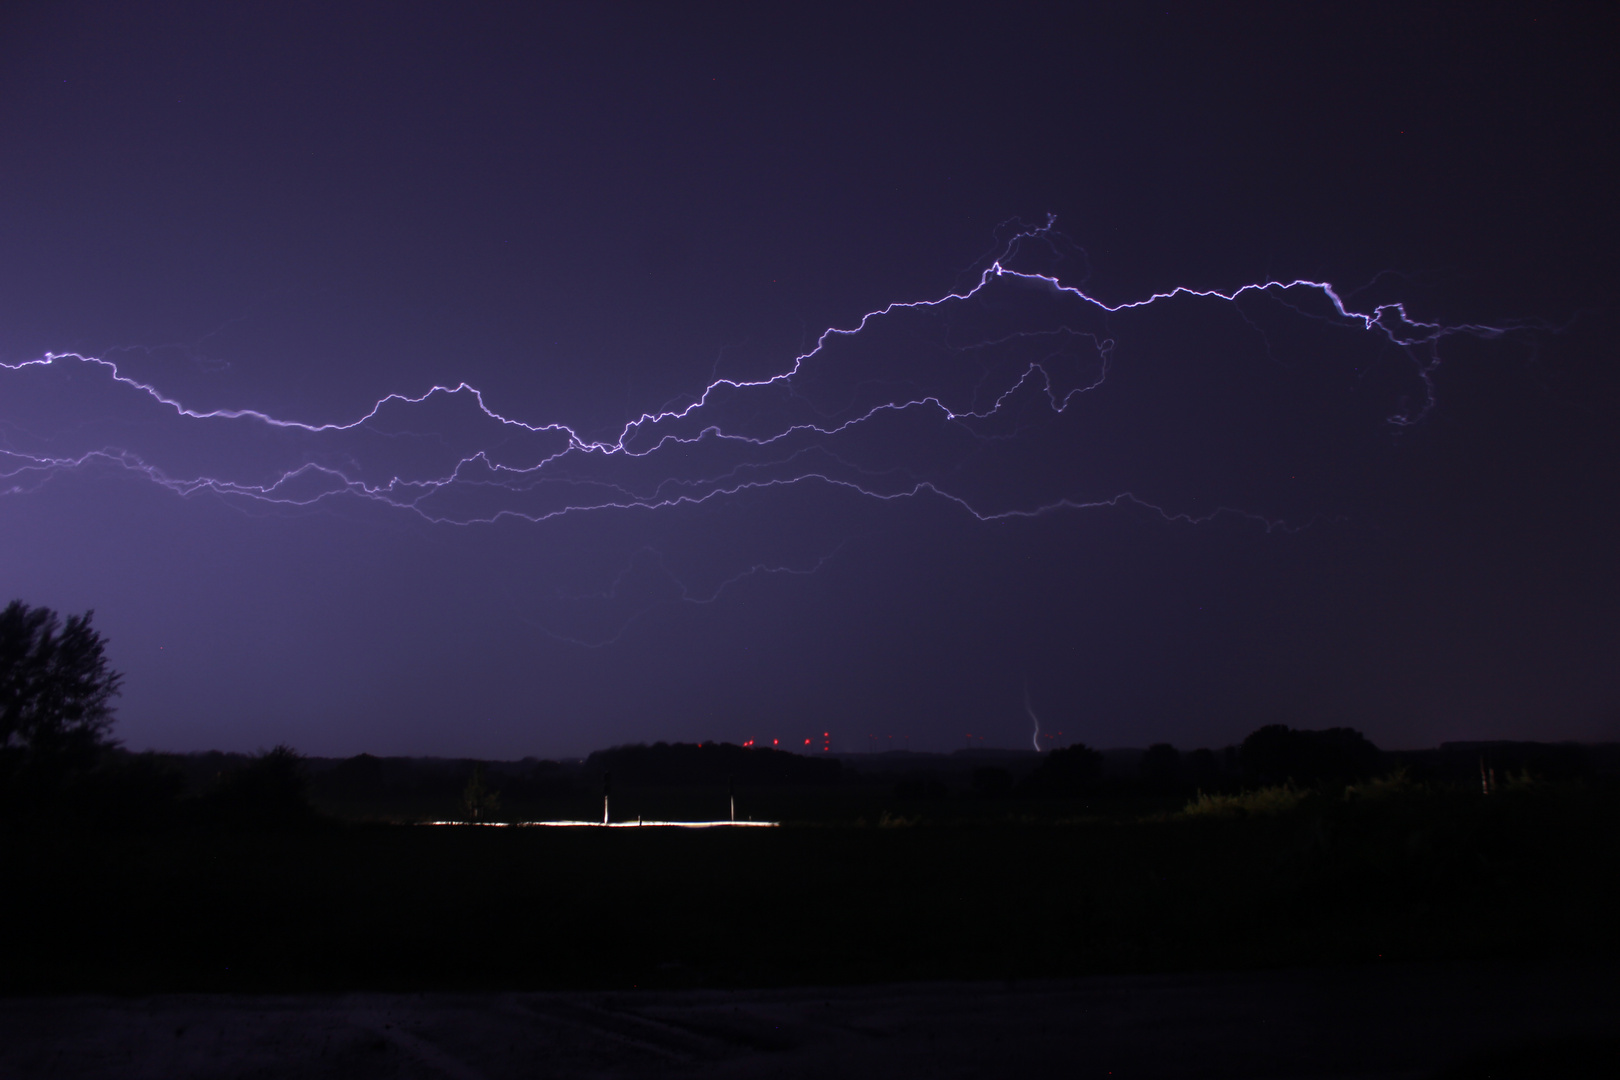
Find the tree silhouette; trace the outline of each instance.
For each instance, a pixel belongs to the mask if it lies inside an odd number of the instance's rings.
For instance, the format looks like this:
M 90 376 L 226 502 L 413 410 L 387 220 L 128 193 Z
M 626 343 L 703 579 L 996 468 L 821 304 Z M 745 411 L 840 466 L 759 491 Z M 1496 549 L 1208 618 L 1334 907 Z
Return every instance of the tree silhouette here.
M 100 752 L 113 744 L 109 732 L 114 719 L 111 699 L 118 694 L 122 675 L 111 670 L 104 655 L 105 641 L 91 626 L 92 612 L 69 616 L 64 624 L 53 610 L 12 601 L 0 614 L 0 788 L 12 794 L 53 784 L 67 774 L 93 765 Z
M 472 775 L 462 794 L 462 802 L 470 821 L 476 822 L 487 816 L 492 816 L 499 811 L 499 792 L 490 788 L 484 778 L 482 764 L 475 764 Z

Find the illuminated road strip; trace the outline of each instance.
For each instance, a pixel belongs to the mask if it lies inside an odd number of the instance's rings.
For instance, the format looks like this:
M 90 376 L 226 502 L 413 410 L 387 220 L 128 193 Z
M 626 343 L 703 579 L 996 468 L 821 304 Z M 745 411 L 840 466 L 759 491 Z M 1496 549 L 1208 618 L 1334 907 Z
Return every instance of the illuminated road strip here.
M 605 823 L 593 821 L 559 820 L 553 821 L 485 822 L 451 821 L 431 821 L 419 823 L 425 825 L 444 826 L 521 827 L 564 827 L 619 828 L 658 827 L 681 828 L 758 827 L 778 827 L 781 823 L 772 821 L 630 821 Z

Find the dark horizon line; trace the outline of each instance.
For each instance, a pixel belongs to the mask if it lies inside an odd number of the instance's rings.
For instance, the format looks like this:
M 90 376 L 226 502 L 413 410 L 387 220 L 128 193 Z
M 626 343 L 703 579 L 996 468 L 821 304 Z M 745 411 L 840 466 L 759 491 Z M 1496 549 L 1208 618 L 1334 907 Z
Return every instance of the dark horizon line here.
M 874 751 L 849 751 L 819 750 L 809 753 L 789 748 L 752 746 L 715 740 L 685 742 L 659 740 L 667 745 L 722 746 L 751 750 L 769 750 L 811 758 L 849 758 L 872 759 L 903 756 L 914 757 L 959 758 L 979 755 L 1024 758 L 1042 757 L 1064 746 L 1045 750 L 1011 747 L 975 747 L 944 751 L 897 749 Z M 299 753 L 304 760 L 314 762 L 342 762 L 366 755 L 381 760 L 436 761 L 518 765 L 528 763 L 584 764 L 593 754 L 634 747 L 657 746 L 658 742 L 622 743 L 594 750 L 583 756 L 545 757 L 530 754 L 520 758 L 483 758 L 469 755 L 453 756 L 437 754 L 372 754 L 367 750 L 344 756 Z M 1575 747 L 1591 749 L 1620 748 L 1620 740 L 1465 739 L 1444 741 L 1432 746 L 1410 747 L 1377 747 L 1381 753 L 1403 754 L 1452 751 L 1471 751 L 1507 747 Z M 116 749 L 133 754 L 154 754 L 178 757 L 200 757 L 210 755 L 251 758 L 266 753 L 264 747 L 254 751 L 208 749 L 183 751 L 152 748 L 137 751 L 121 745 Z M 1150 746 L 1167 744 L 1149 744 L 1141 746 L 1091 747 L 1104 755 L 1146 752 Z M 1241 741 L 1224 745 L 1177 750 L 1186 754 L 1205 748 L 1218 752 L 1241 747 Z M 1067 745 L 1088 745 L 1078 742 Z

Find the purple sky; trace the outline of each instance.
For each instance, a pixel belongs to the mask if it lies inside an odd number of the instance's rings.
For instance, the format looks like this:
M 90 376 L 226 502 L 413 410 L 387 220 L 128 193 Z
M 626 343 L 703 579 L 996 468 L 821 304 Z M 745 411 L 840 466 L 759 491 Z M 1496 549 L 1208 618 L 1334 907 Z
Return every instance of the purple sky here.
M 248 749 L 286 741 L 311 754 L 571 755 L 624 741 L 746 739 L 849 749 L 1030 745 L 1032 706 L 1052 744 L 1223 746 L 1263 723 L 1354 726 L 1392 748 L 1461 738 L 1620 738 L 1616 325 L 1615 12 L 1601 7 L 1115 7 L 867 6 L 103 4 L 9 5 L 0 24 L 0 596 L 95 615 L 126 681 L 118 732 L 132 748 Z

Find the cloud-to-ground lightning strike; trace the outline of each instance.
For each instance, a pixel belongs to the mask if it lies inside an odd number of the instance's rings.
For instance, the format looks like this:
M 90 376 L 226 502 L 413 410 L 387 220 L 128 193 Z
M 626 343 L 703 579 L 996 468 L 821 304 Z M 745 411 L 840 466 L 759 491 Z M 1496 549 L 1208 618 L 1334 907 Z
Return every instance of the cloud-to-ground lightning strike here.
M 1214 301 L 1235 307 L 1247 298 L 1269 296 L 1302 317 L 1364 334 L 1404 355 L 1416 399 L 1385 415 L 1393 426 L 1415 424 L 1432 406 L 1439 344 L 1450 335 L 1498 336 L 1510 328 L 1419 321 L 1399 301 L 1356 311 L 1330 282 L 1301 279 L 1252 283 L 1227 291 L 1179 287 L 1111 305 L 1050 274 L 1016 268 L 1021 245 L 1056 236 L 1050 222 L 1018 230 L 968 287 L 931 299 L 894 302 L 865 314 L 853 326 L 828 328 L 781 372 L 757 379 L 716 378 L 686 403 L 639 414 L 609 438 L 594 438 L 560 421 L 533 423 L 502 414 L 467 382 L 434 386 L 419 394 L 388 393 L 356 420 L 314 424 L 250 408 L 196 409 L 104 358 L 66 352 L 0 365 L 10 386 L 0 402 L 0 494 L 23 495 L 60 473 L 103 465 L 125 470 L 184 496 L 205 493 L 273 506 L 306 507 L 345 495 L 416 514 L 433 523 L 466 525 L 514 518 L 537 522 L 587 511 L 668 509 L 770 488 L 813 483 L 882 501 L 934 495 L 984 522 L 1133 504 L 1170 520 L 1190 523 L 1239 514 L 1271 528 L 1298 525 L 1264 508 L 1178 507 L 1126 488 L 1084 494 L 1068 489 L 1010 497 L 992 478 L 975 485 L 955 482 L 951 464 L 933 465 L 931 440 L 960 449 L 1016 439 L 1029 423 L 1013 416 L 1023 400 L 1044 402 L 1047 416 L 1064 414 L 1081 397 L 1106 385 L 1115 341 L 1108 321 L 1179 301 Z M 832 351 L 855 346 L 886 323 L 916 315 L 949 316 L 944 353 L 980 364 L 974 377 L 953 375 L 959 386 L 917 386 L 935 375 L 927 367 L 885 380 L 858 370 L 838 392 L 846 403 L 830 410 L 803 386 Z M 115 389 L 124 396 L 109 406 L 125 415 L 74 413 L 72 404 L 55 423 L 29 411 L 25 395 L 48 393 L 23 384 L 68 369 L 101 377 L 100 399 Z M 1010 304 L 996 289 L 1015 288 L 1061 310 L 1034 326 L 988 310 Z M 886 444 L 915 447 L 915 460 L 866 461 L 854 438 L 887 423 Z M 138 447 L 142 433 L 163 425 L 190 425 Z M 1007 371 L 984 359 L 999 348 Z M 1061 364 L 1085 369 L 1065 379 Z M 872 394 L 879 385 L 910 392 Z M 1089 341 L 1089 357 L 1073 347 Z M 917 422 L 932 417 L 922 436 Z

